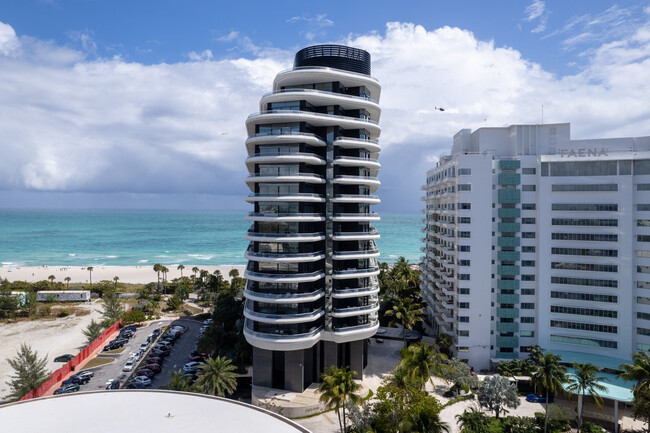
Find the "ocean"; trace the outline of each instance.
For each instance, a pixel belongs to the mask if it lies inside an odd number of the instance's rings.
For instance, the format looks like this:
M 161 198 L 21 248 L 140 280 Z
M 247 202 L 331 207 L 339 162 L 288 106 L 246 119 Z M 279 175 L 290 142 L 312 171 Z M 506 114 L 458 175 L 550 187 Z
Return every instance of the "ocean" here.
M 138 266 L 157 263 L 165 265 L 187 264 L 196 265 L 245 265 L 246 261 L 243 256 L 249 242 L 243 238 L 251 223 L 244 220 L 245 212 L 191 211 L 121 211 L 0 210 L 0 262 L 2 267 L 23 266 Z M 392 213 L 381 213 L 382 221 L 374 223 L 381 236 L 377 243 L 381 256 L 379 260 L 391 263 L 402 255 L 412 263 L 419 263 L 421 215 L 417 213 L 402 214 Z

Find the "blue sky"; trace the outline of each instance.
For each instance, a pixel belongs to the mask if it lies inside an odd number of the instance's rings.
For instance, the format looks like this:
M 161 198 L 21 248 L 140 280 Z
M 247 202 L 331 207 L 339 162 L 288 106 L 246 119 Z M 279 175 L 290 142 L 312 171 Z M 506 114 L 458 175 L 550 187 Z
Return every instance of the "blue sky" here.
M 539 122 L 542 104 L 547 122 L 572 122 L 573 138 L 650 135 L 649 86 L 646 76 L 650 65 L 650 3 L 590 1 L 444 1 L 374 2 L 312 2 L 116 1 L 4 0 L 0 5 L 0 152 L 0 207 L 75 207 L 245 209 L 244 119 L 258 108 L 259 96 L 270 89 L 274 74 L 290 65 L 294 52 L 307 45 L 329 42 L 349 44 L 369 50 L 374 58 L 373 73 L 382 83 L 382 182 L 380 211 L 417 211 L 425 170 L 450 148 L 451 136 L 461 128 Z M 431 109 L 433 105 L 449 108 L 444 114 Z

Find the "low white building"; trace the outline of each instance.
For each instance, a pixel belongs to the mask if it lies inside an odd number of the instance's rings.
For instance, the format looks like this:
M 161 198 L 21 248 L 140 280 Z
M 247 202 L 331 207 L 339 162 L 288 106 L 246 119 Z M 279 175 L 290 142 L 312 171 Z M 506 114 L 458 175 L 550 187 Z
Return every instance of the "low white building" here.
M 552 351 L 570 351 L 629 360 L 634 352 L 650 350 L 650 177 L 650 137 L 583 140 L 571 140 L 569 123 L 544 125 L 514 125 L 509 127 L 462 130 L 455 135 L 451 154 L 441 157 L 436 167 L 427 172 L 425 191 L 422 289 L 427 305 L 427 317 L 437 332 L 453 335 L 458 357 L 465 359 L 476 369 L 489 368 L 491 360 L 526 358 L 530 347 L 535 344 Z
M 76 290 L 63 290 L 59 291 L 51 290 L 37 292 L 37 301 L 42 302 L 46 302 L 51 299 L 57 302 L 81 302 L 90 301 L 91 298 L 90 291 Z

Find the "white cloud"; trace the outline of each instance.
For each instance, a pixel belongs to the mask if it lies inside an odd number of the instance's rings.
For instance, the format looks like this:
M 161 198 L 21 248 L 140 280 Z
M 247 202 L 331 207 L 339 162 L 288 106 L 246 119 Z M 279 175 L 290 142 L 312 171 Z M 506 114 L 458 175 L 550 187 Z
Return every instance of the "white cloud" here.
M 0 24 L 0 32 L 14 47 L 7 51 L 7 42 L 0 42 L 0 115 L 0 190 L 73 191 L 77 194 L 97 193 L 176 194 L 218 194 L 244 206 L 245 184 L 245 120 L 248 114 L 259 109 L 259 97 L 270 90 L 275 73 L 290 66 L 293 53 L 271 48 L 250 59 L 217 60 L 208 51 L 189 53 L 190 61 L 182 63 L 145 65 L 116 58 L 87 60 L 82 52 L 25 37 L 15 38 L 12 27 Z M 650 29 L 647 18 L 629 38 L 609 40 L 587 57 L 588 65 L 576 75 L 559 77 L 524 59 L 519 51 L 479 40 L 468 30 L 446 27 L 430 30 L 414 24 L 389 23 L 384 31 L 351 36 L 341 42 L 369 50 L 373 58 L 373 74 L 382 82 L 382 130 L 382 207 L 391 210 L 419 208 L 419 187 L 436 157 L 449 151 L 452 134 L 463 128 L 539 122 L 542 103 L 546 123 L 571 121 L 574 138 L 650 135 L 650 84 L 646 78 L 650 65 Z M 434 106 L 445 107 L 445 112 L 434 110 Z
M 235 40 L 239 36 L 239 32 L 233 30 L 233 31 L 224 36 L 218 37 L 217 40 L 223 42 L 227 42 Z
M 548 17 L 548 13 L 546 10 L 546 6 L 544 1 L 540 0 L 534 0 L 525 10 L 525 16 L 524 20 L 530 22 L 539 19 L 537 26 L 530 31 L 533 33 L 539 33 L 545 30 Z
M 20 45 L 17 38 L 14 29 L 10 25 L 0 22 L 0 54 L 8 56 L 14 53 L 18 50 Z

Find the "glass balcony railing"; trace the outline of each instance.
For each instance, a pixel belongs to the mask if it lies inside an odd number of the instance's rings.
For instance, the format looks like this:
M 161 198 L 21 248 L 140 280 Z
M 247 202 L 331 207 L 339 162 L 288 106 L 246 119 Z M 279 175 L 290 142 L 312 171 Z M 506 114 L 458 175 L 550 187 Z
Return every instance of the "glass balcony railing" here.
M 271 114 L 290 114 L 304 116 L 313 116 L 327 120 L 329 119 L 343 121 L 355 121 L 367 123 L 374 125 L 378 125 L 378 122 L 367 118 L 360 118 L 348 116 L 336 115 L 327 114 L 308 111 L 294 110 L 280 110 L 271 110 L 263 111 L 249 115 L 248 118 L 249 119 L 259 116 Z
M 352 99 L 363 101 L 368 101 L 376 104 L 378 103 L 367 96 L 361 96 L 351 95 L 329 91 L 320 90 L 312 89 L 284 89 L 277 91 L 265 93 L 262 98 L 265 98 L 272 95 L 281 94 L 299 93 L 306 94 L 312 94 L 328 96 L 330 95 L 339 96 Z

